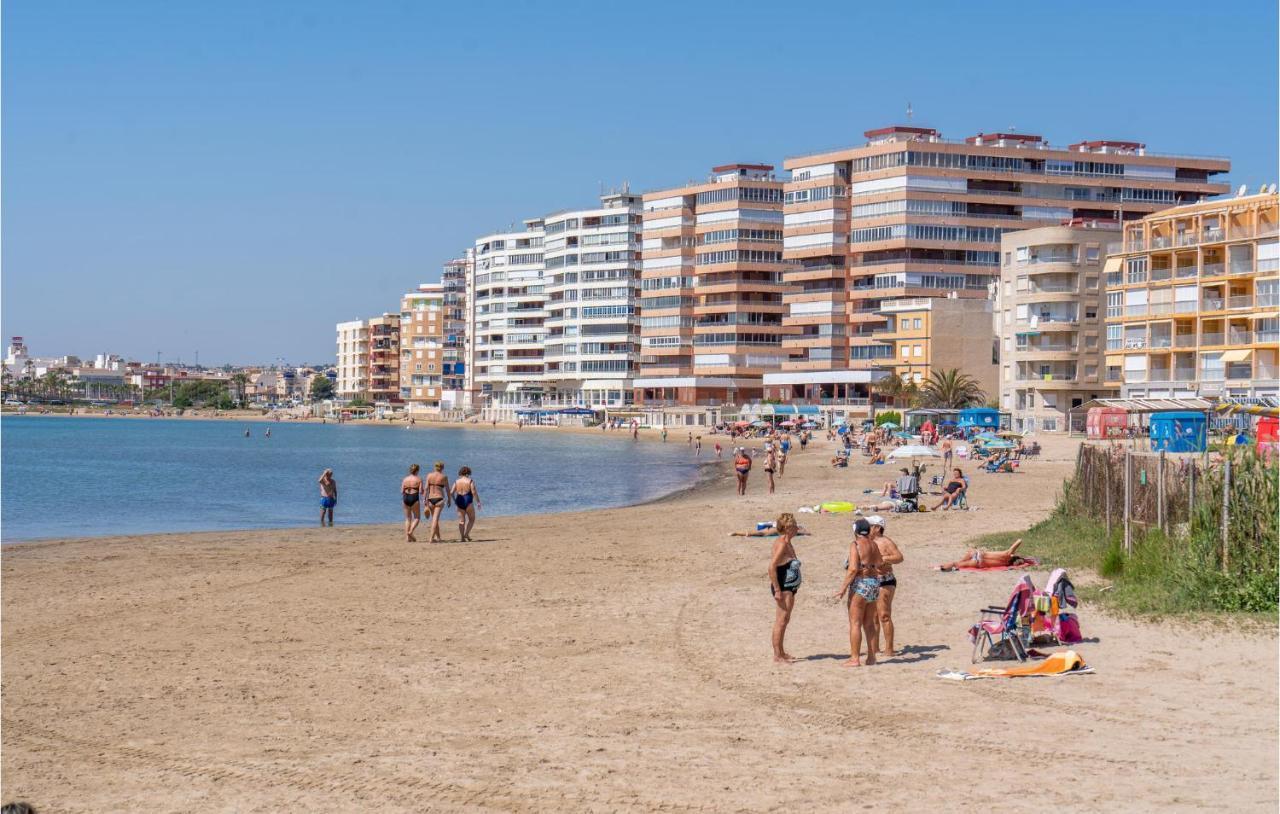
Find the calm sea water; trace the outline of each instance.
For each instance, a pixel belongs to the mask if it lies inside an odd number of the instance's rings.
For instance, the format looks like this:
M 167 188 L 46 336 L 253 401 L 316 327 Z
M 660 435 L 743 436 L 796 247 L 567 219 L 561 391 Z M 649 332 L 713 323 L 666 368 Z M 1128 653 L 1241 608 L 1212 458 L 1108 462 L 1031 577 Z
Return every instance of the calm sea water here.
M 247 422 L 5 417 L 1 423 L 3 492 L 0 496 L 0 534 L 4 541 L 62 537 L 228 529 L 269 528 L 318 524 L 318 478 L 324 467 L 334 468 L 340 491 L 337 524 L 400 522 L 399 484 L 410 463 L 419 463 L 425 475 L 435 460 L 443 460 L 451 480 L 461 465 L 471 466 L 484 503 L 481 517 L 628 505 L 661 496 L 694 482 L 698 466 L 684 441 L 634 443 L 624 431 L 588 435 L 534 431 L 507 431 Z

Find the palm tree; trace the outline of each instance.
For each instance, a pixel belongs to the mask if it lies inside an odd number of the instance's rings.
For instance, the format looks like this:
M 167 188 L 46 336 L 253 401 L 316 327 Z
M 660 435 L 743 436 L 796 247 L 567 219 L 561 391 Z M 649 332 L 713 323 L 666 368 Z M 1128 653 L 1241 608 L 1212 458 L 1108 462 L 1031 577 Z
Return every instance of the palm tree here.
M 235 373 L 230 379 L 235 389 L 237 406 L 243 407 L 244 403 L 246 390 L 249 380 L 249 375 L 243 372 Z
M 920 389 L 914 381 L 906 380 L 896 374 L 892 374 L 872 384 L 872 389 L 889 402 L 891 406 L 917 406 L 920 398 Z
M 921 390 L 923 400 L 928 406 L 947 409 L 960 409 L 982 403 L 985 399 L 985 394 L 975 378 L 956 369 L 933 370 Z

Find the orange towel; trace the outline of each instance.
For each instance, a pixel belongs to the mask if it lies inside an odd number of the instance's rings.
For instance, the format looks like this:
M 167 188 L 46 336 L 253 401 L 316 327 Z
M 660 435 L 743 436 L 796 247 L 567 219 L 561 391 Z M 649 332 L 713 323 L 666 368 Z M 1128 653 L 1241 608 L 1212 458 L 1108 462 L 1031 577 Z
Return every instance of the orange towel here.
M 1073 649 L 1053 654 L 1041 661 L 1031 662 L 1008 668 L 987 668 L 970 673 L 959 671 L 940 671 L 937 677 L 955 680 L 970 680 L 988 678 L 1058 676 L 1066 675 L 1093 673 L 1093 668 L 1087 666 L 1081 657 Z

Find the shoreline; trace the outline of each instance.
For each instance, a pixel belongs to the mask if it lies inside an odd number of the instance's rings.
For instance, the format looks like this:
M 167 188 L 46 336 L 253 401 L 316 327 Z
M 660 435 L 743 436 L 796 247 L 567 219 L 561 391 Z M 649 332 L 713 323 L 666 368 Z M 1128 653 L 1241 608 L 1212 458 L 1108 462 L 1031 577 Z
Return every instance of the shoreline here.
M 222 534 L 280 534 L 318 528 L 310 523 L 305 525 L 168 531 L 156 532 L 122 533 L 97 536 L 92 535 L 72 537 L 46 537 L 10 540 L 0 540 L 0 550 L 6 551 L 18 547 L 47 546 L 68 543 L 106 543 L 143 538 L 159 541 L 175 537 L 203 537 Z M 713 460 L 699 462 L 692 482 L 664 494 L 636 502 L 615 506 L 602 506 L 576 510 L 550 512 L 477 515 L 477 523 L 486 518 L 499 519 L 514 517 L 553 517 L 615 511 L 674 501 L 687 497 L 694 497 L 711 490 L 718 481 L 725 478 L 725 467 L 731 460 Z M 403 527 L 398 523 L 339 523 L 333 528 L 359 531 L 390 530 L 395 533 L 401 533 Z M 442 515 L 442 526 L 446 519 Z

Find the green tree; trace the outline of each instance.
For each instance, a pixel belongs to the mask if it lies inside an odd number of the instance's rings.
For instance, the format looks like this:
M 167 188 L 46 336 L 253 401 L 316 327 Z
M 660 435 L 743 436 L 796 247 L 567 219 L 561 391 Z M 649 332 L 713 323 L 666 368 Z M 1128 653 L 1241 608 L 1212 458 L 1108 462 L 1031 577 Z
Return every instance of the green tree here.
M 249 375 L 243 372 L 239 372 L 230 377 L 235 389 L 235 399 L 238 405 L 243 407 L 245 400 L 248 384 L 250 379 Z
M 931 407 L 947 409 L 960 409 L 981 404 L 985 401 L 986 396 L 975 378 L 956 369 L 931 371 L 929 378 L 921 389 L 921 396 L 924 404 Z
M 325 374 L 317 374 L 312 377 L 310 388 L 310 397 L 313 402 L 322 401 L 333 398 L 335 388 L 333 382 Z
M 871 385 L 873 391 L 888 401 L 891 406 L 916 406 L 920 399 L 920 389 L 913 381 L 905 380 L 896 374 L 891 374 Z

